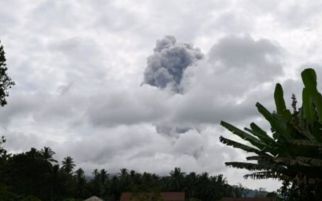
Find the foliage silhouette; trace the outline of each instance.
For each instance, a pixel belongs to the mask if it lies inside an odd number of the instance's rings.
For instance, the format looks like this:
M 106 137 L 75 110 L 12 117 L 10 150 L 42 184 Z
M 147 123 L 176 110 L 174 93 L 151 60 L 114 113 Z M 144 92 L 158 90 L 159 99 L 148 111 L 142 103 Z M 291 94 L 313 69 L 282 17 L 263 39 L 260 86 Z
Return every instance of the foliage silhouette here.
M 160 176 L 146 172 L 140 173 L 133 170 L 121 169 L 118 174 L 110 174 L 104 169 L 98 170 L 94 170 L 92 176 L 85 176 L 84 170 L 80 168 L 73 172 L 75 164 L 71 157 L 67 157 L 59 164 L 54 158 L 54 153 L 48 146 L 40 150 L 33 148 L 26 152 L 13 154 L 8 154 L 4 161 L 0 166 L 0 200 L 10 199 L 14 201 L 19 201 L 23 199 L 39 199 L 45 201 L 78 200 L 82 200 L 93 195 L 100 197 L 107 201 L 115 201 L 119 199 L 122 192 L 149 192 L 180 191 L 186 192 L 187 199 L 198 200 L 220 200 L 223 196 L 236 197 L 241 196 L 240 189 L 242 188 L 229 185 L 222 175 L 210 176 L 206 173 L 199 174 L 192 172 L 187 174 L 179 168 L 175 168 L 168 176 Z
M 247 142 L 248 144 L 240 143 L 221 136 L 220 141 L 225 144 L 254 154 L 255 155 L 247 157 L 247 161 L 255 161 L 255 163 L 245 162 L 226 162 L 226 166 L 231 166 L 237 168 L 247 169 L 255 172 L 245 175 L 246 178 L 250 177 L 258 179 L 275 178 L 285 181 L 287 184 L 291 184 L 296 191 L 299 200 L 306 200 L 309 198 L 312 200 L 321 200 L 322 196 L 320 191 L 322 178 L 322 136 L 321 132 L 322 126 L 322 95 L 318 92 L 317 87 L 316 75 L 314 69 L 307 69 L 302 72 L 302 78 L 304 85 L 302 96 L 302 105 L 298 110 L 296 107 L 296 98 L 292 96 L 293 101 L 292 105 L 293 111 L 291 111 L 286 107 L 283 95 L 283 90 L 281 84 L 276 84 L 274 95 L 276 111 L 270 112 L 264 106 L 259 103 L 255 104 L 258 110 L 269 123 L 271 127 L 271 135 L 254 123 L 250 123 L 250 128 L 246 128 L 242 130 L 222 120 L 221 125 L 233 133 Z
M 12 87 L 14 84 L 14 83 L 11 78 L 7 75 L 7 71 L 6 60 L 4 49 L 2 45 L 0 45 L 0 105 L 3 106 L 7 104 L 6 98 L 8 95 L 8 89 Z

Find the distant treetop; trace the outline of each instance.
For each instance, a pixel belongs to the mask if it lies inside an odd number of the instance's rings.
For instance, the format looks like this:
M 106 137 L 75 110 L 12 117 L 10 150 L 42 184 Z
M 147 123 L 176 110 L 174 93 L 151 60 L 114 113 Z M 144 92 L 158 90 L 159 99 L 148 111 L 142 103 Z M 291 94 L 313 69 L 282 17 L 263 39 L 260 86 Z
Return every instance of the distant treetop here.
M 0 43 L 0 105 L 3 106 L 7 104 L 6 98 L 8 95 L 8 89 L 12 87 L 15 83 L 12 80 L 7 74 L 7 70 L 5 54 L 3 46 Z

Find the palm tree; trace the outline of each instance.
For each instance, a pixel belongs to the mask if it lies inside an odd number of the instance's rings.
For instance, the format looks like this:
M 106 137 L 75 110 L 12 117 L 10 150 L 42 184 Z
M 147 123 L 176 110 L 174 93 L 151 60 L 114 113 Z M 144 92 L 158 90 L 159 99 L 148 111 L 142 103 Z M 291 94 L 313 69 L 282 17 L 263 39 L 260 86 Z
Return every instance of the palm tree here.
M 59 170 L 59 165 L 55 164 L 50 170 L 51 171 L 50 174 L 48 181 L 51 185 L 50 190 L 50 200 L 60 200 L 57 198 L 61 198 L 61 176 Z
M 62 168 L 65 173 L 70 174 L 71 174 L 75 166 L 74 160 L 69 156 L 67 156 L 67 158 L 66 156 L 62 162 Z
M 267 132 L 254 123 L 250 123 L 250 128 L 246 128 L 242 130 L 222 120 L 221 125 L 239 137 L 248 142 L 248 144 L 244 144 L 221 136 L 220 141 L 225 144 L 254 154 L 255 155 L 245 158 L 249 161 L 255 161 L 254 163 L 246 162 L 227 162 L 226 165 L 237 168 L 241 168 L 251 170 L 256 172 L 245 175 L 245 177 L 258 178 L 277 178 L 286 181 L 290 181 L 300 189 L 307 189 L 309 185 L 315 187 L 319 186 L 322 182 L 322 136 L 321 132 L 322 128 L 322 95 L 318 92 L 317 87 L 316 75 L 314 69 L 307 69 L 302 72 L 302 78 L 304 85 L 302 97 L 302 105 L 298 110 L 296 107 L 296 100 L 293 96 L 293 111 L 287 110 L 283 96 L 283 90 L 281 84 L 276 84 L 274 95 L 276 111 L 270 112 L 260 103 L 256 104 L 257 109 L 270 124 L 271 128 L 271 133 Z M 302 192 L 303 196 L 306 193 Z
M 181 171 L 181 169 L 177 167 L 175 168 L 174 169 L 174 170 L 170 172 L 170 174 L 171 184 L 170 184 L 173 191 L 182 191 L 183 189 L 182 190 L 183 184 L 183 180 L 185 176 L 185 173 Z
M 186 194 L 189 199 L 192 198 L 194 198 L 196 195 L 195 187 L 197 183 L 197 176 L 195 172 L 192 172 L 187 175 L 186 175 L 185 179 L 185 183 L 186 189 L 187 194 Z
M 57 160 L 54 159 L 53 156 L 55 153 L 50 147 L 45 147 L 40 151 L 43 158 L 50 163 L 57 163 Z
M 104 185 L 108 178 L 108 175 L 106 170 L 105 169 L 101 169 L 99 174 L 100 176 L 100 182 Z
M 84 172 L 84 170 L 80 168 L 75 171 L 76 175 L 75 173 L 76 185 L 76 197 L 79 198 L 83 198 L 85 194 L 85 190 L 86 180 Z
M 120 177 L 123 178 L 127 178 L 129 174 L 127 169 L 126 168 L 122 168 L 120 171 Z

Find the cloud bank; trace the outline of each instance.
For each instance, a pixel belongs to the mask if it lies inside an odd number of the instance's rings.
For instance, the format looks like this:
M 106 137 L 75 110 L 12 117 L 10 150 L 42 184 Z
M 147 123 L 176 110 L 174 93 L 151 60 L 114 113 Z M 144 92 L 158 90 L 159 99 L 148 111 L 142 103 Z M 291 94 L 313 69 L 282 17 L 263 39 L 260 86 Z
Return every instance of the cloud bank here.
M 320 72 L 322 61 L 321 22 L 321 2 L 268 1 L 208 1 L 196 2 L 191 0 L 119 1 L 58 1 L 42 0 L 31 4 L 21 0 L 0 1 L 0 36 L 6 52 L 9 73 L 17 85 L 10 91 L 9 104 L 0 110 L 0 132 L 8 138 L 6 146 L 11 151 L 23 151 L 32 147 L 51 146 L 57 153 L 58 159 L 70 154 L 76 162 L 90 172 L 92 168 L 106 168 L 112 172 L 124 167 L 165 174 L 175 166 L 180 166 L 187 171 L 207 171 L 211 174 L 224 173 L 232 184 L 240 183 L 256 188 L 260 185 L 274 190 L 278 184 L 270 182 L 245 181 L 242 177 L 243 171 L 225 168 L 224 161 L 244 159 L 245 154 L 218 144 L 219 134 L 230 135 L 218 125 L 222 119 L 243 127 L 253 120 L 267 127 L 256 111 L 254 105 L 258 101 L 273 109 L 273 90 L 275 82 L 281 82 L 285 89 L 285 101 L 290 104 L 291 93 L 301 95 L 301 85 L 298 80 L 301 69 L 308 65 L 316 68 Z

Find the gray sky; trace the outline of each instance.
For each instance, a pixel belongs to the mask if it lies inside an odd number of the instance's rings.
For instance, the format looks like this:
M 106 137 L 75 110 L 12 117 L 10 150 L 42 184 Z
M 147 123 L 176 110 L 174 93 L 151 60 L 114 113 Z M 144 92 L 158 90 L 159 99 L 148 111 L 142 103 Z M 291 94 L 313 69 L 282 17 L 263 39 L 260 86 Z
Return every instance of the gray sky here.
M 254 104 L 258 101 L 273 109 L 272 96 L 274 84 L 281 81 L 285 89 L 288 104 L 292 93 L 300 95 L 301 83 L 297 80 L 303 67 L 315 67 L 321 79 L 322 29 L 322 1 L 292 1 L 262 0 L 258 1 L 172 0 L 123 0 L 117 1 L 87 0 L 2 0 L 0 4 L 0 38 L 5 48 L 9 73 L 17 85 L 10 91 L 9 104 L 0 110 L 0 130 L 8 139 L 6 146 L 8 150 L 15 152 L 27 150 L 32 146 L 39 148 L 46 146 L 52 147 L 60 160 L 67 155 L 72 156 L 80 166 L 88 171 L 94 168 L 105 168 L 111 172 L 115 172 L 124 167 L 141 171 L 147 171 L 165 174 L 175 167 L 180 167 L 185 171 L 208 172 L 212 174 L 224 174 L 231 184 L 242 184 L 251 188 L 263 187 L 269 190 L 277 189 L 281 183 L 274 181 L 264 181 L 243 180 L 244 171 L 224 167 L 224 161 L 244 160 L 246 154 L 220 144 L 218 139 L 220 135 L 232 136 L 217 124 L 223 119 L 243 127 L 254 120 L 267 127 L 265 123 L 257 114 Z

